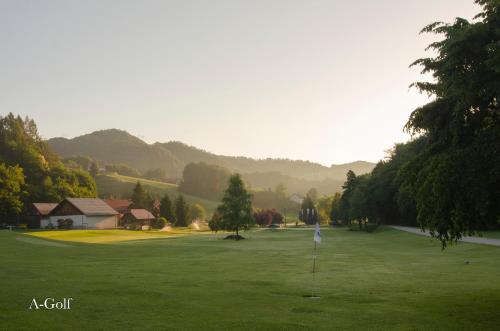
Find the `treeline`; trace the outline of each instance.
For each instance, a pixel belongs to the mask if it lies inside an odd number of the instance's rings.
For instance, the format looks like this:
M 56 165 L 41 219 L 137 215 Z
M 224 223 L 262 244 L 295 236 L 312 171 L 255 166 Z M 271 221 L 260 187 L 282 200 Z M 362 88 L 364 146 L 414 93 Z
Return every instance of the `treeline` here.
M 307 193 L 300 206 L 300 208 L 298 211 L 298 219 L 306 224 L 312 225 L 318 222 L 321 223 L 327 223 L 331 220 L 330 218 L 332 205 L 334 205 L 334 201 L 340 200 L 340 193 L 335 193 L 334 195 L 324 196 L 319 197 L 318 191 L 314 188 L 311 188 Z
M 168 194 L 164 194 L 159 201 L 152 196 L 146 189 L 144 189 L 141 183 L 137 182 L 133 190 L 131 197 L 132 204 L 130 208 L 139 209 L 145 209 L 151 212 L 157 219 L 157 227 L 160 228 L 168 224 L 175 226 L 184 227 L 189 226 L 193 221 L 206 222 L 206 211 L 200 204 L 196 204 L 189 205 L 182 194 L 178 194 L 173 201 Z
M 58 202 L 67 197 L 97 197 L 96 183 L 85 170 L 67 168 L 51 150 L 44 140 L 39 135 L 34 120 L 27 118 L 23 119 L 10 113 L 8 115 L 0 118 L 0 213 L 1 221 L 12 223 L 17 222 L 20 214 L 27 211 L 29 204 L 33 202 Z
M 397 144 L 390 152 L 386 159 L 379 162 L 371 173 L 358 176 L 352 171 L 348 171 L 346 181 L 343 186 L 343 193 L 332 200 L 330 219 L 335 223 L 358 221 L 367 219 L 371 222 L 381 224 L 395 224 L 417 226 L 416 202 L 410 188 L 407 184 L 407 170 L 412 161 L 423 151 L 427 138 L 421 137 L 410 142 L 403 144 Z
M 182 178 L 178 190 L 183 193 L 193 195 L 211 200 L 221 200 L 231 174 L 229 170 L 219 166 L 201 162 L 199 163 L 191 163 L 186 165 L 184 169 Z
M 453 24 L 435 23 L 429 25 L 421 31 L 443 35 L 443 39 L 428 46 L 438 54 L 433 58 L 418 59 L 412 64 L 423 66 L 423 73 L 432 73 L 434 82 L 419 82 L 412 84 L 422 92 L 435 97 L 432 101 L 414 110 L 405 126 L 406 130 L 419 138 L 408 144 L 396 146 L 388 161 L 380 163 L 370 175 L 357 177 L 353 172 L 348 174 L 339 208 L 340 218 L 350 219 L 370 216 L 381 222 L 400 222 L 408 224 L 418 224 L 427 229 L 445 245 L 449 242 L 460 239 L 463 235 L 500 227 L 500 46 L 500 12 L 497 0 L 475 0 L 483 9 L 477 17 L 479 21 L 472 23 L 458 17 Z

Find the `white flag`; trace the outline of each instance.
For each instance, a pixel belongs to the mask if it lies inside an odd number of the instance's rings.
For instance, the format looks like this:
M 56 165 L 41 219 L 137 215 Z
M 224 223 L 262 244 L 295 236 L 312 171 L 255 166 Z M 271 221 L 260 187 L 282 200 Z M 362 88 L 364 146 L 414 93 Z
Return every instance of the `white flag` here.
M 321 243 L 321 239 L 320 228 L 319 222 L 317 222 L 316 225 L 314 236 L 314 242 L 319 243 Z

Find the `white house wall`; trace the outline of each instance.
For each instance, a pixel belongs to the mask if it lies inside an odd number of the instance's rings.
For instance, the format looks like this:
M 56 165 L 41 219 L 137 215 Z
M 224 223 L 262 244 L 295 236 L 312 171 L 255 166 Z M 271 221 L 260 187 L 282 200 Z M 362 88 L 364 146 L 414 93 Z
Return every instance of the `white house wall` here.
M 58 225 L 58 220 L 63 219 L 71 219 L 73 222 L 72 228 L 77 229 L 113 229 L 117 228 L 118 224 L 118 220 L 117 215 L 91 216 L 81 215 L 66 215 L 62 216 L 50 216 L 50 218 L 46 218 L 42 219 L 40 224 L 42 229 L 47 227 L 51 222 L 53 226 L 56 229 Z
M 88 228 L 103 229 L 113 229 L 117 228 L 117 215 L 108 215 L 104 216 L 87 216 L 86 223 L 87 221 L 88 227 Z
M 50 216 L 49 220 L 45 219 L 41 219 L 41 228 L 46 228 L 50 222 L 56 229 L 58 225 L 58 220 L 63 219 L 71 219 L 73 222 L 72 228 L 81 229 L 84 223 L 85 225 L 86 221 L 86 216 L 84 215 L 65 215 L 63 216 Z

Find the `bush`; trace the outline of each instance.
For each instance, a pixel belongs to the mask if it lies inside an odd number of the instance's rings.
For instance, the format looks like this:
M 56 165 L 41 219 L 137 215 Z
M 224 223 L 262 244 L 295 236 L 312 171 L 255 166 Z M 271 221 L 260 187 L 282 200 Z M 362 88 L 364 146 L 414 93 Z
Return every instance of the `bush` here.
M 274 209 L 265 209 L 263 210 L 259 210 L 255 212 L 254 213 L 254 217 L 255 223 L 259 225 L 260 226 L 270 226 L 274 224 L 279 224 L 283 223 L 283 216 L 278 212 Z
M 209 227 L 212 232 L 217 232 L 220 230 L 222 230 L 222 219 L 220 214 L 219 211 L 216 210 L 213 215 L 211 219 L 208 224 Z
M 58 229 L 71 229 L 73 224 L 73 221 L 70 219 L 60 219 L 57 221 L 58 225 Z
M 160 217 L 156 219 L 152 222 L 152 228 L 157 229 L 162 229 L 167 223 L 167 222 L 166 218 L 162 217 Z

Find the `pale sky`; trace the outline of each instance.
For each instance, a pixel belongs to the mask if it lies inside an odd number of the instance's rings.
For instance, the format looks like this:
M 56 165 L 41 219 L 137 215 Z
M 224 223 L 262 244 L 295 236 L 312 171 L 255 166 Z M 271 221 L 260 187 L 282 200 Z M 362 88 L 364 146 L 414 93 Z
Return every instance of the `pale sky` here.
M 408 140 L 403 127 L 411 111 L 427 101 L 427 97 L 408 87 L 411 82 L 422 79 L 418 70 L 407 66 L 416 59 L 426 55 L 424 49 L 434 37 L 417 34 L 426 25 L 434 21 L 451 21 L 458 16 L 470 19 L 480 10 L 471 0 L 415 0 L 245 1 L 143 1 L 42 1 L 0 0 L 0 114 L 13 113 L 34 118 L 44 138 L 61 136 L 69 138 L 101 129 L 114 128 L 124 129 L 148 142 L 178 140 L 218 154 L 257 157 L 277 157 L 309 160 L 327 165 L 358 160 L 378 161 L 394 143 Z

